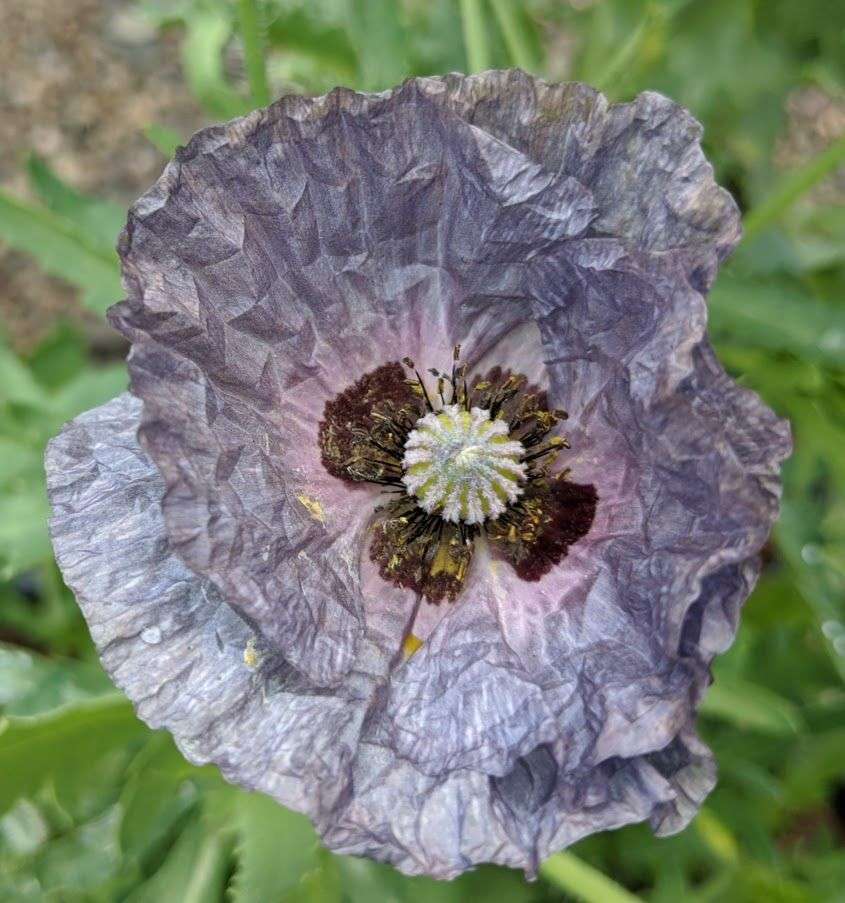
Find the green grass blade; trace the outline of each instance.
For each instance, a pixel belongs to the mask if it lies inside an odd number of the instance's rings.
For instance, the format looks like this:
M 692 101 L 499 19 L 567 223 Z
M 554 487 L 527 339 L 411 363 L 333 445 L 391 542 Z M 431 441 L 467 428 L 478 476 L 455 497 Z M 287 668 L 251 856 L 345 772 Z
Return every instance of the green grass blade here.
M 562 852 L 551 857 L 540 867 L 540 873 L 547 881 L 576 898 L 587 903 L 642 903 L 639 897 L 631 893 L 599 871 L 568 852 Z
M 646 10 L 645 14 L 640 22 L 610 59 L 604 68 L 599 71 L 594 80 L 596 87 L 605 92 L 610 92 L 627 70 L 635 65 L 645 45 L 655 31 L 663 27 L 668 17 L 668 13 L 661 6 L 651 6 Z
M 786 174 L 765 201 L 751 210 L 746 216 L 744 222 L 745 239 L 750 239 L 777 221 L 798 200 L 827 176 L 845 162 L 845 134 L 823 152 L 802 166 Z
M 245 63 L 253 104 L 258 107 L 265 107 L 271 102 L 266 67 L 264 34 L 255 0 L 238 0 L 238 16 L 245 57 Z
M 803 721 L 797 708 L 789 701 L 768 688 L 728 675 L 718 676 L 714 684 L 709 688 L 700 708 L 702 713 L 734 724 L 742 728 L 778 736 L 796 734 L 803 728 Z
M 227 119 L 242 115 L 249 110 L 249 103 L 238 95 L 226 79 L 223 64 L 223 52 L 233 30 L 229 15 L 222 9 L 209 8 L 195 11 L 186 21 L 186 35 L 182 45 L 182 62 L 185 76 L 194 94 L 211 114 Z
M 527 71 L 536 71 L 539 64 L 525 31 L 524 23 L 520 17 L 520 9 L 509 0 L 491 0 L 491 4 L 511 59 L 515 65 Z
M 479 72 L 489 69 L 491 60 L 485 22 L 481 4 L 481 0 L 461 0 L 460 6 L 465 47 L 467 60 L 468 72 L 473 73 Z

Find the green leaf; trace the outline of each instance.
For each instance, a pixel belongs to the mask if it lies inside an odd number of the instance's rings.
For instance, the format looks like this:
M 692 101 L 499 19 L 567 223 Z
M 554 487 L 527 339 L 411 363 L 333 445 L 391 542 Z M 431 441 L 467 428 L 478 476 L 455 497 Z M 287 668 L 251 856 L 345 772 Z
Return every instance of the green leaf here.
M 128 382 L 126 366 L 122 363 L 103 367 L 89 368 L 70 381 L 54 394 L 51 400 L 51 409 L 56 420 L 56 425 L 59 426 L 83 412 L 106 402 L 125 390 Z
M 840 366 L 845 356 L 845 307 L 827 303 L 786 280 L 764 282 L 725 275 L 718 280 L 711 291 L 709 302 L 711 329 L 715 338 L 778 351 L 788 351 L 804 359 Z
M 766 199 L 747 214 L 744 220 L 744 231 L 746 238 L 750 238 L 768 227 L 776 221 L 805 194 L 845 162 L 845 134 L 824 151 L 800 167 L 784 175 Z
M 350 78 L 354 76 L 358 62 L 347 30 L 317 18 L 310 7 L 280 10 L 267 27 L 267 37 L 271 46 L 282 51 L 282 57 L 294 52 L 310 56 L 323 70 L 346 72 Z
M 69 659 L 48 658 L 3 643 L 0 647 L 0 706 L 6 716 L 29 716 L 42 714 L 64 706 L 114 691 L 111 683 L 99 667 Z
M 162 854 L 173 835 L 188 814 L 196 809 L 200 798 L 198 787 L 191 779 L 195 770 L 182 758 L 168 733 L 154 733 L 129 766 L 120 799 L 124 812 L 120 834 L 120 844 L 125 856 L 138 863 L 148 872 L 150 863 L 158 859 L 160 865 Z
M 569 852 L 561 852 L 547 859 L 540 867 L 540 874 L 551 884 L 570 894 L 577 899 L 591 903 L 641 903 L 640 898 L 631 893 L 601 872 Z
M 718 675 L 714 683 L 708 690 L 699 710 L 704 714 L 730 722 L 742 728 L 777 735 L 795 734 L 801 730 L 803 722 L 798 710 L 792 703 L 765 687 L 730 675 Z
M 46 527 L 50 511 L 42 484 L 24 486 L 21 490 L 0 494 L 0 579 L 7 580 L 47 559 L 52 558 L 52 551 Z
M 161 866 L 152 878 L 134 891 L 128 898 L 127 903 L 160 903 L 173 900 L 182 903 L 211 903 L 223 901 L 230 862 L 232 838 L 230 832 L 220 828 L 211 829 L 201 818 L 197 818 L 185 829 Z
M 307 818 L 284 808 L 269 797 L 261 794 L 238 794 L 233 804 L 233 822 L 237 835 L 236 854 L 238 865 L 232 884 L 232 903 L 263 903 L 280 898 L 297 887 L 306 875 L 319 868 L 319 847 L 315 833 Z
M 182 48 L 182 61 L 186 78 L 198 100 L 213 114 L 225 119 L 233 118 L 248 112 L 250 104 L 232 89 L 226 78 L 223 66 L 223 51 L 232 34 L 233 23 L 226 11 L 221 8 L 208 7 L 191 13 L 186 20 L 187 31 Z
M 10 852 L 14 857 L 31 855 L 48 840 L 50 827 L 42 812 L 31 800 L 21 799 L 0 820 L 0 852 Z
M 346 899 L 351 903 L 369 903 L 374 900 L 389 900 L 404 903 L 408 901 L 427 901 L 427 903 L 458 903 L 463 898 L 459 886 L 461 879 L 451 882 L 439 882 L 424 878 L 408 878 L 403 876 L 390 866 L 354 857 L 337 856 L 336 860 L 340 871 Z
M 47 528 L 49 512 L 44 484 L 43 455 L 47 441 L 58 432 L 63 424 L 83 411 L 101 404 L 123 391 L 127 382 L 126 367 L 121 364 L 102 367 L 79 367 L 79 361 L 70 361 L 67 377 L 49 390 L 38 382 L 30 368 L 7 347 L 0 342 L 0 491 L 0 579 L 7 579 L 42 562 L 53 559 Z M 43 359 L 38 366 L 42 371 L 46 365 Z
M 100 313 L 122 296 L 117 254 L 106 250 L 83 229 L 68 223 L 52 212 L 35 207 L 0 191 L 0 236 L 14 248 L 31 254 L 47 272 L 71 282 L 82 290 L 83 304 Z
M 119 205 L 82 195 L 60 180 L 41 158 L 32 153 L 28 161 L 28 171 L 31 185 L 47 208 L 77 228 L 108 255 L 115 245 L 119 234 L 126 220 L 125 209 Z
M 129 703 L 124 697 L 114 694 L 94 700 L 60 708 L 45 714 L 32 717 L 4 717 L 0 723 L 0 812 L 6 811 L 18 798 L 31 796 L 51 779 L 60 797 L 73 789 L 74 784 L 87 775 L 98 760 L 111 750 L 120 749 L 144 736 L 147 730 L 135 716 Z
M 39 383 L 26 365 L 7 345 L 0 341 L 0 404 L 11 402 L 35 406 L 46 406 L 48 397 L 46 391 Z
M 357 52 L 360 70 L 360 87 L 367 90 L 386 89 L 398 83 L 408 75 L 407 41 L 400 17 L 401 5 L 391 0 L 353 0 L 349 31 Z
M 36 348 L 26 359 L 26 365 L 36 380 L 49 391 L 57 389 L 81 373 L 90 363 L 88 352 L 88 344 L 79 327 L 66 322 L 59 322 L 56 327 Z
M 120 854 L 117 839 L 121 813 L 119 807 L 113 806 L 104 812 L 64 833 L 47 844 L 41 852 L 36 863 L 36 870 L 42 888 L 51 895 L 48 899 L 70 900 L 86 891 L 93 893 L 112 878 L 120 865 Z
M 785 778 L 786 805 L 795 810 L 804 808 L 824 806 L 833 789 L 845 780 L 845 728 L 838 727 L 832 730 L 813 736 L 804 736 L 796 746 L 788 765 Z
M 144 130 L 145 137 L 160 151 L 162 155 L 168 158 L 172 158 L 177 148 L 185 142 L 177 131 L 161 125 L 153 123 L 147 126 Z

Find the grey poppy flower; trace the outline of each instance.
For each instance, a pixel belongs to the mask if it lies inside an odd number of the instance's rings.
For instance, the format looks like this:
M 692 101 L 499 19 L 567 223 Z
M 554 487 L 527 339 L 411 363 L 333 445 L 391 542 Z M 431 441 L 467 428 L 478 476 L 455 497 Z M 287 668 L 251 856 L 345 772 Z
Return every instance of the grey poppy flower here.
M 74 420 L 50 445 L 47 461 L 56 557 L 87 618 L 105 666 L 149 725 L 169 729 L 189 760 L 216 763 L 227 778 L 310 815 L 329 848 L 389 861 L 407 873 L 451 877 L 483 861 L 536 870 L 539 860 L 593 832 L 647 819 L 659 835 L 682 829 L 714 784 L 714 760 L 695 734 L 694 720 L 714 656 L 729 647 L 779 503 L 778 467 L 790 448 L 788 426 L 724 373 L 707 340 L 704 294 L 739 236 L 738 212 L 700 152 L 701 126 L 671 101 L 650 92 L 618 106 L 583 84 L 549 85 L 517 71 L 410 80 L 394 91 L 368 96 L 341 89 L 319 98 L 288 97 L 241 120 L 200 131 L 131 210 L 120 244 L 127 298 L 111 310 L 111 323 L 131 340 L 131 392 Z

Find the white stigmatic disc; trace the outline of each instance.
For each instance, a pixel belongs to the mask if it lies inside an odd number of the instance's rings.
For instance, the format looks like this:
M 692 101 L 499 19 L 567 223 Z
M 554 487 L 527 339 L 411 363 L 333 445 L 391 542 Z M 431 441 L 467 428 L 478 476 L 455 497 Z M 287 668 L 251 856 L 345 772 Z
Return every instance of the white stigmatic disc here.
M 488 519 L 495 520 L 522 492 L 521 482 L 526 475 L 526 465 L 521 462 L 525 449 L 521 442 L 510 439 L 507 423 L 500 419 L 491 419 L 489 410 L 473 407 L 469 412 L 459 405 L 452 403 L 419 419 L 407 438 L 403 463 L 405 471 L 402 480 L 409 495 L 415 496 L 423 509 L 453 523 L 479 524 Z

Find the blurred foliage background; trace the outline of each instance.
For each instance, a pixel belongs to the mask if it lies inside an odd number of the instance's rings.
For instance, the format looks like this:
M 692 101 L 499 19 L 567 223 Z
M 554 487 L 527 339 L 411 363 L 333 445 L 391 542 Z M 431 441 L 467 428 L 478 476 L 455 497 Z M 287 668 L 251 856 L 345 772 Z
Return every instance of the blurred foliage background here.
M 597 901 L 845 901 L 845 161 L 845 5 L 821 0 L 648 0 L 401 0 L 126 0 L 0 0 L 0 506 L 0 899 L 9 900 L 106 901 L 349 901 Z M 191 768 L 166 736 L 147 731 L 101 671 L 81 616 L 52 562 L 41 459 L 45 442 L 66 420 L 116 394 L 126 383 L 121 342 L 103 327 L 102 313 L 121 294 L 114 244 L 128 203 L 156 177 L 172 149 L 202 123 L 236 116 L 286 91 L 318 93 L 340 84 L 377 91 L 412 75 L 513 65 L 559 80 L 584 79 L 619 100 L 655 88 L 685 104 L 705 124 L 705 151 L 745 212 L 745 240 L 717 282 L 711 301 L 711 330 L 726 366 L 794 424 L 796 451 L 786 470 L 783 514 L 735 646 L 718 662 L 701 727 L 720 764 L 720 784 L 691 826 L 679 836 L 658 841 L 642 826 L 594 837 L 546 862 L 535 884 L 509 871 L 487 867 L 449 884 L 403 877 L 387 868 L 321 851 L 307 822 L 267 800 L 227 787 L 213 768 Z

